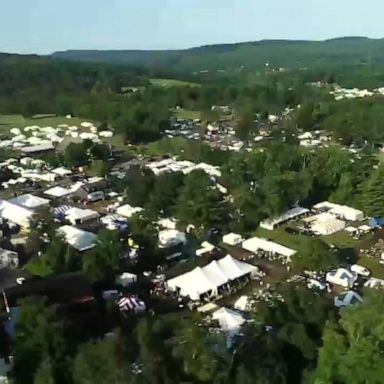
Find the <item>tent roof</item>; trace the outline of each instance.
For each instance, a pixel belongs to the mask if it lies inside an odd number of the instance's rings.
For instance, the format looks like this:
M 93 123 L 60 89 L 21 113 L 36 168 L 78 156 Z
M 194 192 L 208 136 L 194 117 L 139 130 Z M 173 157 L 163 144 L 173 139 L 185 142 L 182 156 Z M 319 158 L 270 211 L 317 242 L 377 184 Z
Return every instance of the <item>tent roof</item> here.
M 22 227 L 29 227 L 30 221 L 34 213 L 34 212 L 29 209 L 13 203 L 4 200 L 0 200 L 0 217 L 8 220 Z
M 233 331 L 239 328 L 243 323 L 244 325 L 245 320 L 242 315 L 235 311 L 224 307 L 222 307 L 213 313 L 212 316 L 213 319 L 218 321 L 222 330 L 227 331 Z
M 57 187 L 54 187 L 45 191 L 44 194 L 55 197 L 62 197 L 70 194 L 71 192 L 71 190 L 59 186 L 55 186 Z
M 97 239 L 97 235 L 77 228 L 73 226 L 66 225 L 59 228 L 58 231 L 60 233 L 65 237 L 66 242 L 74 248 L 80 251 L 84 251 L 93 248 L 96 244 Z
M 296 250 L 291 249 L 274 242 L 264 239 L 256 237 L 243 241 L 242 246 L 244 249 L 254 253 L 258 251 L 258 250 L 262 250 L 268 252 L 272 252 L 284 256 L 289 257 L 293 256 L 296 252 Z
M 226 257 L 217 261 L 213 261 L 205 267 L 198 267 L 191 271 L 171 279 L 167 282 L 169 287 L 174 289 L 179 288 L 182 296 L 188 296 L 193 300 L 198 300 L 200 295 L 216 289 L 221 286 L 233 280 L 237 279 L 250 273 L 255 273 L 259 271 L 258 267 L 234 259 L 229 254 Z
M 11 203 L 19 205 L 31 209 L 40 207 L 49 204 L 50 200 L 46 199 L 30 194 L 26 194 L 24 195 L 18 196 L 8 201 Z

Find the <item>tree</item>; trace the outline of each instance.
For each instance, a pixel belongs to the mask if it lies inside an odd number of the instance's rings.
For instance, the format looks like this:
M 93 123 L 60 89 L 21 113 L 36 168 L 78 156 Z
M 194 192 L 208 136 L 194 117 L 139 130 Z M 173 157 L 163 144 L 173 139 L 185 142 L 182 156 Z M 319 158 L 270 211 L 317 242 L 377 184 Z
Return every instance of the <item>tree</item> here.
M 90 171 L 90 173 L 94 175 L 99 177 L 103 177 L 107 176 L 111 168 L 110 164 L 102 160 L 93 160 L 91 164 Z
M 37 371 L 39 381 L 42 376 L 51 376 L 49 372 L 52 368 L 55 373 L 55 378 L 60 367 L 64 362 L 65 341 L 63 335 L 63 324 L 58 321 L 56 315 L 56 308 L 52 306 L 48 306 L 45 300 L 41 299 L 24 299 L 21 303 L 18 318 L 14 343 L 14 368 L 13 372 L 16 384 L 20 384 L 31 383 Z
M 66 148 L 64 154 L 64 160 L 66 165 L 71 167 L 74 166 L 79 166 L 86 165 L 88 162 L 88 157 L 85 146 L 83 143 L 70 143 Z
M 254 119 L 253 114 L 251 111 L 244 113 L 240 118 L 237 124 L 236 131 L 236 136 L 241 140 L 245 140 L 249 139 L 250 133 L 251 135 L 252 126 Z
M 320 350 L 317 367 L 312 380 L 313 384 L 339 383 L 341 384 L 380 383 L 384 374 L 384 323 L 383 312 L 377 309 L 384 307 L 384 297 L 380 291 L 367 291 L 362 304 L 352 306 L 341 310 L 341 318 L 337 324 L 331 323 L 326 327 L 323 338 L 323 345 Z
M 77 267 L 77 260 L 78 256 L 75 250 L 68 245 L 65 240 L 60 237 L 56 236 L 50 242 L 40 256 L 36 256 L 30 260 L 26 266 L 26 269 L 34 276 L 46 277 L 52 275 L 56 275 L 73 271 L 75 271 Z
M 384 217 L 384 195 L 382 191 L 384 183 L 384 166 L 380 165 L 378 169 L 373 172 L 362 186 L 362 193 L 361 200 L 364 211 L 367 215 L 374 217 Z
M 326 243 L 319 239 L 311 239 L 306 241 L 305 246 L 294 256 L 293 261 L 295 267 L 301 270 L 321 271 L 325 271 L 337 266 L 339 263 L 339 261 L 336 253 L 330 249 Z
M 227 202 L 223 198 L 220 192 L 213 186 L 211 181 L 207 175 L 202 171 L 194 171 L 185 177 L 184 184 L 182 188 L 177 202 L 176 215 L 184 224 L 192 224 L 199 228 L 202 227 L 208 229 L 214 226 L 224 227 L 229 220 L 229 207 Z
M 55 380 L 54 375 L 52 364 L 49 358 L 47 358 L 42 361 L 35 375 L 33 383 L 36 384 L 55 384 Z
M 183 174 L 179 172 L 174 173 L 159 175 L 155 180 L 153 190 L 150 195 L 148 206 L 149 210 L 155 213 L 161 212 L 165 215 L 171 215 L 182 185 L 183 179 Z
M 121 242 L 118 233 L 112 231 L 104 230 L 98 233 L 98 240 L 95 247 L 86 254 L 82 259 L 82 266 L 84 271 L 93 282 L 99 282 L 113 279 L 119 268 L 121 257 L 122 259 L 123 247 Z
M 118 344 L 116 341 L 107 339 L 93 342 L 92 341 L 81 345 L 74 360 L 73 369 L 73 384 L 103 384 L 107 383 L 114 384 L 126 384 L 133 383 L 130 363 L 124 361 L 123 355 Z

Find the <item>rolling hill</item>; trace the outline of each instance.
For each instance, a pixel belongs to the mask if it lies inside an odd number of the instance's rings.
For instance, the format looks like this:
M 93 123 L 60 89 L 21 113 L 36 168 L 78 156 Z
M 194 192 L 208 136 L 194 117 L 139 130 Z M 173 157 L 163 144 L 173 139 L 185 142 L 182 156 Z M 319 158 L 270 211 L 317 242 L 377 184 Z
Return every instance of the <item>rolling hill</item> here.
M 156 50 L 152 51 L 144 50 L 107 50 L 103 51 L 91 50 L 69 50 L 52 54 L 53 58 L 72 60 L 114 63 L 139 65 L 187 71 L 222 70 L 233 69 L 241 67 L 255 69 L 264 67 L 267 63 L 274 68 L 296 68 L 329 65 L 357 64 L 380 65 L 384 64 L 384 39 L 371 39 L 363 37 L 345 37 L 323 41 L 304 41 L 270 40 L 233 44 L 225 44 L 206 46 L 182 50 Z

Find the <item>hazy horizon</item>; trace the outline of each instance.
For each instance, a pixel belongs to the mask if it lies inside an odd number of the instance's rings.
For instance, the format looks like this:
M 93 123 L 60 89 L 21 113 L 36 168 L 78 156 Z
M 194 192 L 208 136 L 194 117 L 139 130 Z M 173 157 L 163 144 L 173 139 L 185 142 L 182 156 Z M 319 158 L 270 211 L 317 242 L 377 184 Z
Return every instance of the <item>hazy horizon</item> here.
M 184 49 L 208 45 L 227 44 L 265 40 L 312 40 L 319 41 L 342 37 L 359 36 L 373 38 L 383 38 L 381 23 L 381 11 L 384 11 L 384 4 L 378 0 L 368 0 L 354 4 L 346 0 L 293 0 L 289 2 L 283 1 L 227 0 L 223 6 L 223 0 L 142 0 L 138 2 L 129 2 L 125 0 L 106 0 L 53 2 L 49 0 L 16 0 L 2 5 L 3 18 L 0 27 L 0 51 L 14 53 L 45 54 L 67 50 L 157 50 Z

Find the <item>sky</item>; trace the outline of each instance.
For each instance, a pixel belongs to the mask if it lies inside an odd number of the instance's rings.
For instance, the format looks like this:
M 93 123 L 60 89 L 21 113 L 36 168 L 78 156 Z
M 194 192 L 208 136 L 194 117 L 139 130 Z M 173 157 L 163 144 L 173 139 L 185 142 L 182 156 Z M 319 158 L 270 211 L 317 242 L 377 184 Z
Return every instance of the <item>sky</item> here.
M 348 36 L 365 36 L 375 38 L 384 37 L 382 18 L 384 7 L 384 0 L 187 0 L 0 0 L 0 52 L 48 54 L 58 50 L 77 49 L 178 49 L 211 44 L 253 41 L 264 39 L 301 39 L 320 40 L 330 38 Z

